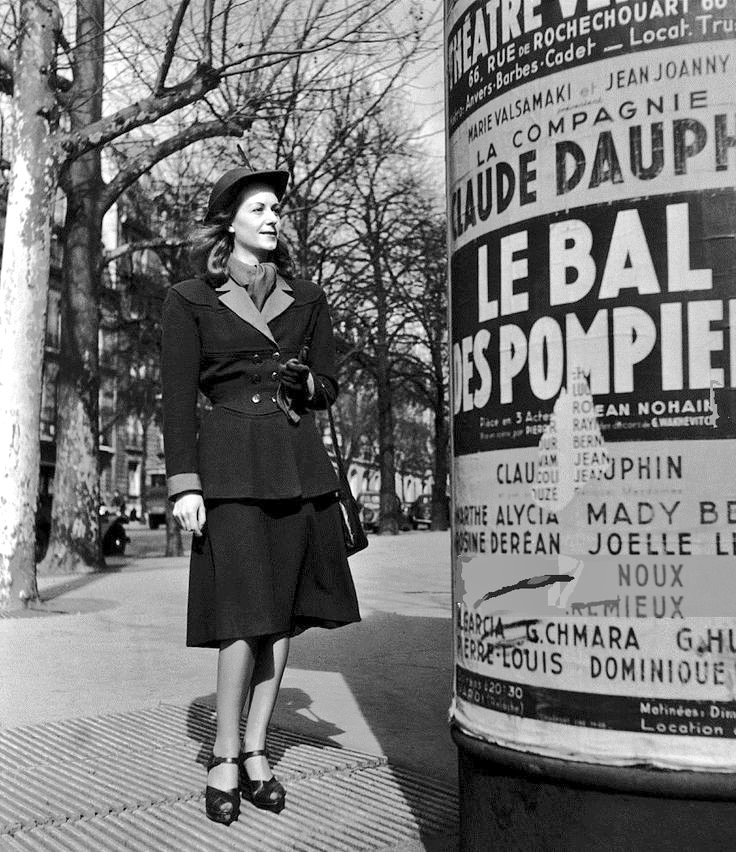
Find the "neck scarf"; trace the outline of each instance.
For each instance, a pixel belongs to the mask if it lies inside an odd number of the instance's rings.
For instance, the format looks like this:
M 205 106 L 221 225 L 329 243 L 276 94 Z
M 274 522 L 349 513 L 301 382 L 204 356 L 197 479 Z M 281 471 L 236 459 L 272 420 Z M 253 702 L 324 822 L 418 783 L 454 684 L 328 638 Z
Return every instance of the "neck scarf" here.
M 277 271 L 275 264 L 269 262 L 252 265 L 246 264 L 231 256 L 228 262 L 228 271 L 231 278 L 238 285 L 245 288 L 256 307 L 260 310 L 276 285 Z

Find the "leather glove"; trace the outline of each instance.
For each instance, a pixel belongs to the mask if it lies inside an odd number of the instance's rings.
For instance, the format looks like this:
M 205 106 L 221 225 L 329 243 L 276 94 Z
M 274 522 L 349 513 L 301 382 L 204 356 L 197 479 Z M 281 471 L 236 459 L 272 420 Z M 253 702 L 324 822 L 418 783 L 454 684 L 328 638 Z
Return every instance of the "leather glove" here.
M 309 367 L 295 358 L 291 358 L 284 364 L 280 367 L 280 381 L 286 392 L 292 395 L 309 395 L 308 386 L 308 381 L 310 373 Z

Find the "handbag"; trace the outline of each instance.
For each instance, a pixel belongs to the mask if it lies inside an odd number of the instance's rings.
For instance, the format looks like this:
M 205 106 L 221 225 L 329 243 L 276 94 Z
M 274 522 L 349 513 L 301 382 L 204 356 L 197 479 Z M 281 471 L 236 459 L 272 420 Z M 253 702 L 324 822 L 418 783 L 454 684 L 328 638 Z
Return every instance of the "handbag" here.
M 330 404 L 326 408 L 329 423 L 333 450 L 338 474 L 339 488 L 337 493 L 341 517 L 343 536 L 348 558 L 368 547 L 368 540 L 360 519 L 360 509 L 351 491 L 338 443 L 336 430 Z M 324 385 L 319 377 L 313 374 L 325 393 Z
M 343 537 L 348 558 L 349 557 L 367 548 L 368 540 L 360 519 L 360 508 L 352 493 L 339 447 L 335 425 L 330 403 L 328 402 L 326 409 L 329 422 L 332 444 L 339 485 L 337 494 L 340 511 Z M 306 365 L 314 331 L 314 323 L 305 339 L 299 354 L 299 360 Z M 326 400 L 329 400 L 322 379 L 315 373 L 311 373 L 321 388 Z

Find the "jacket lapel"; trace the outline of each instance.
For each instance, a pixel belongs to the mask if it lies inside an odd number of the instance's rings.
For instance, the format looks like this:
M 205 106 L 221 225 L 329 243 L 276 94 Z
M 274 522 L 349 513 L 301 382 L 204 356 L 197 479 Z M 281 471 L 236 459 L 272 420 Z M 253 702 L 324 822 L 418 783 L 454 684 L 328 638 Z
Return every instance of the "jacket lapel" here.
M 287 309 L 294 301 L 294 297 L 292 294 L 292 288 L 281 278 L 277 276 L 275 287 L 265 302 L 260 313 L 264 321 L 269 323 Z
M 258 310 L 248 294 L 245 288 L 237 285 L 233 280 L 229 279 L 222 287 L 217 289 L 218 299 L 243 320 L 260 332 L 275 344 L 275 339 L 267 323 L 265 311 L 274 294 L 264 303 L 264 313 Z M 279 289 L 277 281 L 277 286 L 274 291 L 275 294 Z M 289 296 L 289 305 L 294 298 Z

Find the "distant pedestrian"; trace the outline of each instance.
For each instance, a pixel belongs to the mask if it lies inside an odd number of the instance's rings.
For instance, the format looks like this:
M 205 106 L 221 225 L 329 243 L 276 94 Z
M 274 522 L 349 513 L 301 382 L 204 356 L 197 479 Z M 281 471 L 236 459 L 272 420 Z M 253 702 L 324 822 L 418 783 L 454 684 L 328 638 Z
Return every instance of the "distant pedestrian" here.
M 335 474 L 311 412 L 331 404 L 337 395 L 333 331 L 324 294 L 316 284 L 291 277 L 291 263 L 280 231 L 280 203 L 289 177 L 286 172 L 234 168 L 222 176 L 213 186 L 204 223 L 193 236 L 192 252 L 199 274 L 170 288 L 164 307 L 162 355 L 165 449 L 169 496 L 174 502 L 173 515 L 184 530 L 193 531 L 187 619 L 187 645 L 218 648 L 216 737 L 207 781 L 206 812 L 209 819 L 228 824 L 239 816 L 239 790 L 257 807 L 278 811 L 284 806 L 285 790 L 272 775 L 265 750 L 266 736 L 288 656 L 290 637 L 312 626 L 335 627 L 361 620 L 345 553 Z M 196 413 L 198 389 L 211 401 L 198 427 Z M 250 701 L 242 751 L 238 727 L 249 694 Z
M 126 504 L 125 499 L 117 488 L 116 490 L 115 488 L 112 500 L 112 505 L 115 509 L 118 515 L 123 516 L 125 515 L 125 510 Z

